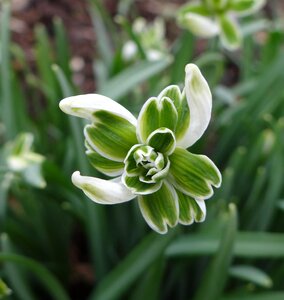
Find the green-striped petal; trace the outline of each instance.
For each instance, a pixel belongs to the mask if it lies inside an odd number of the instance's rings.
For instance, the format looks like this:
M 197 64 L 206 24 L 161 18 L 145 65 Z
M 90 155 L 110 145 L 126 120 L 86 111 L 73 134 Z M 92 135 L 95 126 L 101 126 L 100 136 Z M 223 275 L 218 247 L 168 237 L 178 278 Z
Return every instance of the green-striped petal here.
M 144 104 L 141 110 L 138 118 L 137 131 L 137 137 L 141 143 L 145 143 L 149 135 L 155 130 L 162 127 L 166 127 L 174 132 L 176 127 L 178 117 L 176 109 L 170 98 L 164 97 L 160 99 L 152 97 Z
M 188 4 L 183 6 L 178 12 L 177 17 L 178 22 L 181 27 L 190 31 L 197 36 L 205 38 L 209 38 L 217 35 L 219 31 L 218 24 L 210 17 L 211 13 L 206 6 L 200 3 L 194 3 Z
M 233 51 L 238 49 L 241 45 L 242 41 L 242 37 L 240 29 L 238 24 L 235 19 L 232 18 L 227 15 L 224 14 L 218 17 L 218 18 L 220 29 L 220 35 L 222 44 L 229 50 Z
M 121 105 L 115 101 L 109 98 L 102 95 L 96 94 L 87 94 L 85 95 L 81 95 L 69 97 L 64 99 L 60 101 L 59 106 L 62 111 L 68 114 L 76 116 L 87 119 L 91 121 L 96 121 L 95 112 L 100 111 L 106 111 L 125 119 L 136 127 L 137 122 L 136 118 L 125 108 Z
M 229 4 L 229 9 L 233 11 L 239 15 L 244 16 L 249 15 L 259 10 L 266 4 L 266 0 L 231 0 Z
M 177 194 L 178 194 L 179 208 L 179 223 L 186 225 L 190 225 L 191 224 L 195 221 L 196 222 L 202 222 L 205 220 L 206 214 L 206 208 L 204 200 L 196 200 L 190 196 L 186 195 L 178 190 L 176 190 Z
M 92 150 L 88 150 L 87 149 L 86 154 L 90 162 L 94 168 L 106 175 L 109 176 L 115 177 L 121 175 L 123 172 L 124 167 L 124 163 L 123 162 L 119 162 L 108 159 L 102 156 L 98 153 Z
M 154 182 L 145 182 L 141 181 L 141 176 L 143 175 L 135 176 L 129 176 L 125 171 L 122 176 L 122 181 L 126 188 L 127 187 L 133 194 L 140 195 L 146 195 L 151 194 L 159 190 L 162 184 L 162 181 Z
M 169 174 L 171 181 L 177 189 L 186 194 L 194 198 L 202 199 L 206 199 L 211 197 L 213 193 L 212 185 L 218 188 L 221 184 L 221 175 L 218 169 L 212 161 L 207 157 L 203 155 L 199 155 L 193 154 L 184 149 L 180 148 L 176 148 L 175 152 L 170 156 L 171 165 Z
M 120 178 L 113 180 L 105 180 L 98 178 L 85 176 L 81 176 L 79 171 L 75 171 L 72 176 L 72 180 L 73 184 L 82 190 L 86 195 L 88 197 L 93 201 L 100 204 L 114 204 L 126 202 L 134 198 L 135 196 L 132 192 L 123 185 Z
M 96 111 L 94 114 L 95 120 L 92 125 L 87 125 L 84 131 L 85 137 L 89 145 L 97 152 L 103 156 L 109 159 L 122 162 L 126 156 L 130 148 L 135 144 L 137 144 L 136 129 L 134 125 L 124 118 L 107 111 Z
M 167 97 L 172 100 L 174 104 L 178 114 L 178 119 L 175 132 L 175 136 L 177 141 L 179 141 L 184 136 L 186 132 L 189 128 L 190 122 L 190 117 L 189 108 L 186 97 L 185 92 L 181 93 L 180 88 L 176 85 L 171 85 L 166 88 L 162 91 L 158 97 L 160 99 L 163 97 Z
M 187 129 L 184 134 L 177 142 L 177 146 L 181 147 L 186 148 L 192 145 L 202 136 L 208 125 L 211 117 L 212 103 L 212 97 L 211 92 L 206 80 L 201 73 L 199 69 L 196 65 L 192 64 L 188 64 L 185 69 L 186 74 L 185 81 L 185 91 L 187 102 L 189 107 L 190 115 L 190 122 L 189 127 L 183 129 Z
M 164 154 L 170 155 L 174 150 L 176 146 L 176 142 L 174 134 L 170 129 L 166 128 L 159 128 L 151 133 L 147 139 L 146 144 L 154 148 L 156 152 L 160 152 Z
M 152 194 L 138 197 L 139 205 L 142 214 L 145 220 L 152 229 L 159 233 L 164 234 L 168 231 L 167 225 L 173 227 L 177 225 L 178 221 L 179 211 L 177 195 L 175 190 L 168 182 L 164 182 L 161 188 L 156 192 Z

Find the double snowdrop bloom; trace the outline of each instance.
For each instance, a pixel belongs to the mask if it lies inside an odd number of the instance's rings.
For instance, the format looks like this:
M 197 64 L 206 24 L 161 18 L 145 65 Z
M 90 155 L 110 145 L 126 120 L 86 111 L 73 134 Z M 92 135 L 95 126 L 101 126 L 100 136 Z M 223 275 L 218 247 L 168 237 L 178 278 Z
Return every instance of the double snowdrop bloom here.
M 109 180 L 105 180 L 98 178 L 83 176 L 77 171 L 72 176 L 72 183 L 82 190 L 92 201 L 103 204 L 114 204 L 128 201 L 138 196 L 139 207 L 145 220 L 152 229 L 160 233 L 167 233 L 168 227 L 174 227 L 179 223 L 188 225 L 194 222 L 201 222 L 205 219 L 206 211 L 205 200 L 212 196 L 213 192 L 212 186 L 219 187 L 221 183 L 221 174 L 215 165 L 208 157 L 191 153 L 185 149 L 195 143 L 202 135 L 206 129 L 210 120 L 212 104 L 212 96 L 207 83 L 196 65 L 188 64 L 186 68 L 185 87 L 182 93 L 178 86 L 174 85 L 168 86 L 156 97 L 150 98 L 143 106 L 137 120 L 127 109 L 116 102 L 104 96 L 96 94 L 81 95 L 63 99 L 60 103 L 60 107 L 65 113 L 88 119 L 91 123 L 85 127 L 84 132 L 86 144 L 86 153 L 92 165 L 101 172 L 116 178 Z
M 178 21 L 181 27 L 189 30 L 194 34 L 200 37 L 209 38 L 220 35 L 223 46 L 229 50 L 235 50 L 240 47 L 242 40 L 242 35 L 236 18 L 252 14 L 262 8 L 266 2 L 266 0 L 200 0 L 198 1 L 193 1 L 183 6 L 178 13 Z

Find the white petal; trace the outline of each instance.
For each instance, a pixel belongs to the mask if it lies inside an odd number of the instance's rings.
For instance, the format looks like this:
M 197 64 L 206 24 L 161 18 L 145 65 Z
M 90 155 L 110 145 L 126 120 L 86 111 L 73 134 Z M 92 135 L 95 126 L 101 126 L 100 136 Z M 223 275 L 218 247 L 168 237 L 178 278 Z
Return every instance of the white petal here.
M 218 24 L 214 21 L 208 17 L 204 16 L 194 13 L 188 12 L 190 13 L 185 14 L 183 18 L 183 26 L 187 28 L 189 30 L 194 34 L 200 37 L 204 38 L 208 38 L 216 36 L 218 34 L 219 30 Z
M 201 219 L 195 222 L 203 222 L 205 220 L 206 216 L 206 205 L 204 200 L 199 199 L 195 199 L 196 202 L 201 210 L 203 214 L 203 215 L 202 219 Z
M 188 64 L 185 69 L 186 74 L 185 81 L 185 89 L 187 101 L 189 106 L 190 114 L 190 123 L 187 131 L 183 137 L 178 141 L 177 146 L 181 147 L 186 148 L 192 145 L 202 136 L 208 125 L 211 117 L 212 103 L 212 96 L 207 82 L 196 65 L 192 64 Z
M 107 111 L 124 118 L 136 127 L 137 122 L 136 118 L 125 108 L 121 105 L 115 101 L 105 96 L 97 94 L 87 94 L 85 95 L 81 95 L 69 97 L 64 99 L 60 101 L 59 106 L 62 111 L 68 114 L 87 119 L 93 121 L 96 119 L 93 115 L 96 111 L 100 111 L 102 110 Z
M 116 178 L 113 180 L 105 180 L 98 178 L 85 176 L 81 176 L 79 171 L 75 171 L 72 176 L 72 180 L 73 184 L 79 188 L 93 201 L 100 204 L 114 204 L 126 202 L 132 199 L 136 196 L 128 189 L 121 182 L 120 178 Z

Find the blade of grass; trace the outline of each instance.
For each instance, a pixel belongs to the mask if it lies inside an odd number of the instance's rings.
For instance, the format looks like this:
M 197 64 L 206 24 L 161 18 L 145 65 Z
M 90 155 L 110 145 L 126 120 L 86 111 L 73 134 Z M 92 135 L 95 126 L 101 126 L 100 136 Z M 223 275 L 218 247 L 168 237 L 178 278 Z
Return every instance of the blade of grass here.
M 243 294 L 235 296 L 229 296 L 223 297 L 219 300 L 241 300 L 239 299 L 246 300 L 283 300 L 284 298 L 284 292 L 281 291 L 277 292 L 278 291 L 274 292 L 260 293 L 253 295 L 254 294 L 245 295 Z
M 235 256 L 250 258 L 267 258 L 265 257 L 273 258 L 284 257 L 284 234 L 255 232 L 239 232 L 237 235 L 233 252 Z M 213 254 L 217 251 L 220 239 L 220 238 L 215 235 L 201 234 L 193 234 L 180 237 L 169 246 L 166 251 L 166 255 L 171 257 L 205 255 L 209 255 Z
M 113 99 L 118 100 L 124 96 L 136 86 L 145 81 L 149 79 L 163 70 L 171 64 L 172 60 L 171 58 L 166 58 L 161 60 L 153 62 L 149 61 L 144 61 L 137 63 L 134 65 L 129 67 L 108 81 L 104 83 L 99 91 L 99 93 L 107 96 Z
M 237 231 L 237 214 L 235 204 L 229 204 L 229 208 L 224 225 L 224 230 L 221 238 L 219 247 L 208 268 L 205 272 L 196 293 L 194 300 L 208 300 L 209 297 L 212 300 L 218 300 L 222 293 L 226 283 L 228 276 L 228 272 L 231 261 L 233 257 L 233 249 L 236 235 Z
M 86 227 L 88 235 L 88 239 L 90 247 L 90 251 L 91 259 L 93 264 L 93 268 L 96 273 L 97 278 L 99 279 L 106 273 L 107 269 L 107 260 L 105 256 L 105 242 L 106 237 L 105 224 L 105 217 L 104 213 L 105 211 L 103 206 L 96 205 L 95 203 L 84 197 L 85 210 L 86 216 Z M 90 170 L 83 149 L 84 146 L 83 129 L 81 120 L 69 117 L 71 129 L 75 144 L 78 162 L 78 166 L 83 173 L 88 174 Z M 52 68 L 57 78 L 62 90 L 64 97 L 68 97 L 72 95 L 73 91 L 71 86 L 61 69 L 57 66 L 55 64 Z
M 256 284 L 265 288 L 268 288 L 272 287 L 273 283 L 271 279 L 266 273 L 259 269 L 255 267 L 248 265 L 238 265 L 236 266 L 232 266 L 229 271 L 230 276 L 250 282 Z
M 90 296 L 89 300 L 105 300 L 118 299 L 133 283 L 142 273 L 144 271 L 150 267 L 154 261 L 156 261 L 162 255 L 165 249 L 175 235 L 175 230 L 171 230 L 168 234 L 164 236 L 160 236 L 156 234 L 152 233 L 147 236 L 143 239 L 139 245 L 135 247 L 133 251 L 115 268 L 109 273 L 97 287 L 95 291 Z
M 13 263 L 24 266 L 35 274 L 38 280 L 42 281 L 41 282 L 53 297 L 53 299 L 62 300 L 71 300 L 67 294 L 64 289 L 56 278 L 44 267 L 40 264 L 33 260 L 20 255 L 10 253 L 10 243 L 7 235 L 1 235 L 1 242 L 3 250 L 0 254 L 0 262 L 9 263 Z M 18 294 L 22 294 L 22 290 L 17 290 Z M 32 299 L 34 298 L 29 298 Z
M 0 3 L 1 7 L 0 29 L 1 37 L 0 49 L 1 57 L 0 56 L 1 69 L 0 74 L 2 103 L 2 118 L 5 128 L 6 132 L 5 132 L 7 139 L 11 139 L 16 135 L 17 131 L 15 125 L 14 111 L 12 95 L 11 86 L 11 79 L 10 56 L 10 16 L 11 10 L 10 5 L 10 1 L 3 1 L 3 3 Z

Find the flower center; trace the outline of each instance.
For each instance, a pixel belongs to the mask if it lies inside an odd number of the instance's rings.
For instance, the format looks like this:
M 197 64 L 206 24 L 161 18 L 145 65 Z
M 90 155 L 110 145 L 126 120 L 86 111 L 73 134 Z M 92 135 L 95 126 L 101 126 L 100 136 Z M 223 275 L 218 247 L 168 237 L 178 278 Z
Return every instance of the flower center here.
M 168 172 L 170 163 L 167 157 L 163 154 L 157 151 L 152 147 L 148 145 L 135 145 L 129 152 L 125 161 L 126 167 L 126 171 L 129 176 L 138 176 L 140 181 L 146 183 L 155 183 L 166 177 Z

